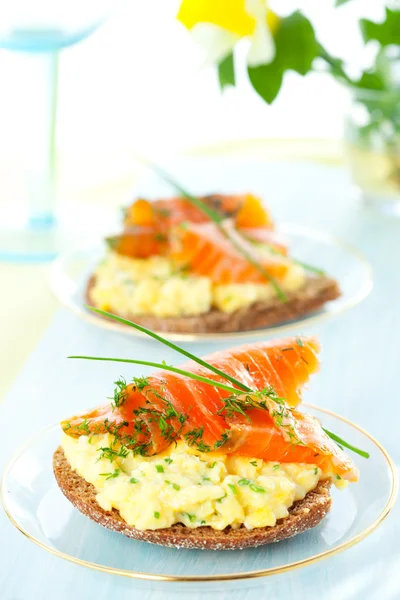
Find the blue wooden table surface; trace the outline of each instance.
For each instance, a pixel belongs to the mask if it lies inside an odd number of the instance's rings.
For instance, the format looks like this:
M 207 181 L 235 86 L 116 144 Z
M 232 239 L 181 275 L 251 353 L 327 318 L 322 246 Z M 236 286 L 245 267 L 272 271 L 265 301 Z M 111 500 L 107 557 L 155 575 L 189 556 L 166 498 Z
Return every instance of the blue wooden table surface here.
M 399 306 L 400 300 L 400 221 L 362 210 L 350 200 L 347 176 L 341 169 L 305 164 L 249 164 L 241 169 L 226 164 L 203 173 L 205 185 L 211 190 L 221 183 L 222 190 L 228 181 L 232 189 L 245 187 L 263 191 L 277 218 L 320 227 L 344 237 L 363 251 L 373 266 L 375 285 L 373 292 L 363 304 L 318 328 L 323 348 L 321 373 L 316 376 L 305 399 L 333 410 L 357 422 L 382 442 L 398 466 L 400 459 L 398 428 L 400 413 L 398 385 L 400 354 L 399 348 L 400 330 Z M 14 449 L 33 432 L 62 417 L 99 402 L 115 376 L 115 365 L 103 365 L 101 369 L 89 369 L 86 363 L 65 361 L 65 357 L 72 353 L 131 355 L 139 349 L 142 356 L 158 353 L 152 344 L 95 328 L 60 310 L 0 409 L 2 432 L 1 472 Z M 301 570 L 243 584 L 227 583 L 212 586 L 212 596 L 221 600 L 238 598 L 248 600 L 262 596 L 278 600 L 318 598 L 324 600 L 393 600 L 400 597 L 400 511 L 397 505 L 382 526 L 360 544 L 339 555 Z M 187 587 L 136 581 L 95 572 L 69 563 L 47 553 L 24 538 L 11 524 L 2 510 L 0 516 L 0 600 L 83 600 L 88 598 L 125 600 L 140 596 L 144 600 L 157 600 L 191 596 L 194 600 L 210 594 L 210 590 L 197 583 Z M 208 352 L 216 347 L 205 344 L 193 348 L 198 352 Z M 162 351 L 166 361 L 178 362 L 174 354 Z

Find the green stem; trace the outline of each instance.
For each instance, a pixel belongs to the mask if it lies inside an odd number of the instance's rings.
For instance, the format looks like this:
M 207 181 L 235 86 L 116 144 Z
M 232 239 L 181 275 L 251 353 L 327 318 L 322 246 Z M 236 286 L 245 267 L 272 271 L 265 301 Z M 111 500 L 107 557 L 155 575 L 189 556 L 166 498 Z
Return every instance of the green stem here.
M 299 265 L 308 271 L 323 276 L 326 274 L 324 270 L 304 262 L 291 257 L 286 256 L 283 252 L 281 252 L 269 244 L 262 242 L 258 242 L 264 246 L 266 246 L 271 253 L 284 257 L 293 264 Z M 246 235 L 245 237 L 250 241 L 253 239 Z
M 292 259 L 290 259 L 292 263 L 300 266 L 306 270 L 307 271 L 312 272 L 320 276 L 325 276 L 326 274 L 327 273 L 323 270 L 319 268 L 309 264 L 296 259 L 290 258 Z
M 324 428 L 322 428 L 325 433 L 333 440 L 338 444 L 348 449 L 365 458 L 369 458 L 369 453 L 365 451 L 359 449 L 351 445 L 335 434 Z
M 82 359 L 100 361 L 106 361 L 126 363 L 136 364 L 146 366 L 148 366 L 176 373 L 207 384 L 227 391 L 232 394 L 237 394 L 239 390 L 236 388 L 231 387 L 224 384 L 190 372 L 171 366 L 165 364 L 131 359 L 114 358 L 104 357 L 82 356 L 69 356 L 70 359 Z
M 186 350 L 178 346 L 172 342 L 166 339 L 154 332 L 138 324 L 103 310 L 88 305 L 84 305 L 89 309 L 108 318 L 110 318 L 123 324 L 127 325 L 136 329 L 169 347 L 204 367 L 220 376 L 224 379 L 229 381 L 241 389 L 248 392 L 253 391 L 249 387 L 229 375 Z
M 320 44 L 319 49 L 319 57 L 323 60 L 329 65 L 331 74 L 341 80 L 352 86 L 356 83 L 347 75 L 343 68 L 340 59 L 333 58 Z

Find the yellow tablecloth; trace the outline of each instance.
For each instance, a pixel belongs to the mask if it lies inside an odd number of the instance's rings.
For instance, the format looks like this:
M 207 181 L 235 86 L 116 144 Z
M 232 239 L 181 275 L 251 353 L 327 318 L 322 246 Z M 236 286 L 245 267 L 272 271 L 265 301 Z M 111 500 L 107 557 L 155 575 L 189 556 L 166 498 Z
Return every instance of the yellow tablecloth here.
M 0 401 L 6 392 L 38 341 L 51 319 L 53 314 L 57 307 L 57 303 L 50 291 L 47 284 L 48 265 L 17 265 L 4 263 L 0 265 L 1 297 L 0 329 L 1 333 L 0 358 Z

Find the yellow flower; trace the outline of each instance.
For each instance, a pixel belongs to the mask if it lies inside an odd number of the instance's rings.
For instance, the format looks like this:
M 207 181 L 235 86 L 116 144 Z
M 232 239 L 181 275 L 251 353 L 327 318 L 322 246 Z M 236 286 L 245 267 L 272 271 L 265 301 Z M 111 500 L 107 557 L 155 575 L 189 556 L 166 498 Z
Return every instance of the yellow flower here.
M 178 14 L 178 18 L 191 33 L 193 38 L 205 49 L 208 63 L 219 62 L 230 53 L 237 42 L 243 38 L 249 38 L 250 46 L 247 59 L 250 66 L 255 66 L 271 62 L 274 57 L 275 50 L 273 38 L 273 34 L 279 26 L 279 17 L 267 7 L 267 0 L 182 0 Z

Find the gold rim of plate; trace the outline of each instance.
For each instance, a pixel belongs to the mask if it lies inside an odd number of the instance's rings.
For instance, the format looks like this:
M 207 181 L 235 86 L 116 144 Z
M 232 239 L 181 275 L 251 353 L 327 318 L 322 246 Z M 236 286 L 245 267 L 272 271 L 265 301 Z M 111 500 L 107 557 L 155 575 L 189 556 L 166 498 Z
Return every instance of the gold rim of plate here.
M 75 564 L 100 572 L 142 580 L 169 582 L 209 582 L 242 580 L 265 577 L 283 573 L 313 564 L 324 559 L 335 555 L 357 544 L 374 531 L 386 518 L 394 506 L 398 491 L 398 478 L 395 464 L 386 450 L 374 437 L 365 430 L 348 419 L 339 415 L 332 411 L 312 404 L 303 403 L 303 406 L 314 409 L 337 419 L 355 428 L 370 440 L 383 455 L 387 463 L 391 477 L 391 490 L 387 502 L 379 516 L 365 529 L 347 541 L 333 548 L 310 557 L 281 566 L 253 571 L 214 575 L 197 575 L 191 576 L 160 574 L 151 574 L 104 566 L 71 556 L 49 546 L 33 536 L 17 522 L 8 509 L 5 496 L 5 481 L 8 473 L 14 463 L 29 446 L 36 440 L 41 438 L 46 432 L 55 427 L 55 425 L 51 425 L 26 441 L 12 457 L 5 468 L 1 481 L 0 498 L 4 509 L 12 524 L 24 535 L 35 544 L 52 554 Z
M 372 267 L 362 252 L 341 238 L 321 230 L 290 223 L 282 223 L 279 229 L 282 233 L 298 235 L 340 248 L 357 259 L 364 270 L 364 279 L 362 284 L 356 292 L 343 302 L 340 298 L 329 303 L 337 307 L 330 311 L 325 311 L 289 322 L 259 329 L 222 333 L 179 333 L 155 330 L 155 332 L 174 342 L 209 342 L 221 340 L 227 341 L 234 340 L 261 338 L 271 334 L 279 334 L 287 332 L 299 327 L 314 325 L 341 314 L 361 303 L 373 289 L 373 282 Z M 64 271 L 64 266 L 78 251 L 62 255 L 54 261 L 50 273 L 50 286 L 51 290 L 60 303 L 87 322 L 106 329 L 143 338 L 149 338 L 146 334 L 127 326 L 95 314 L 85 308 L 84 304 L 80 305 L 75 301 L 65 297 L 61 290 L 72 286 Z

